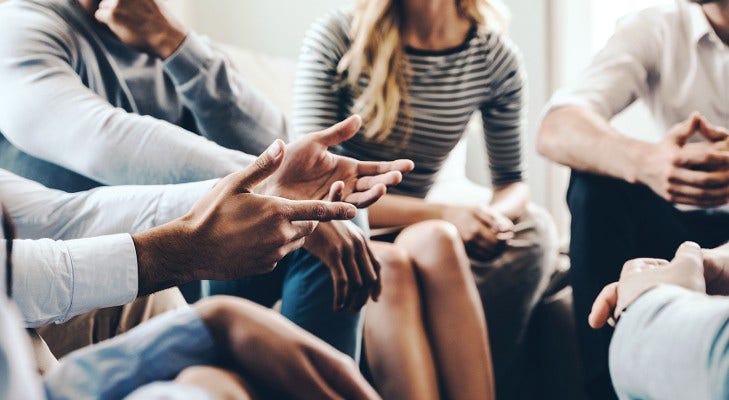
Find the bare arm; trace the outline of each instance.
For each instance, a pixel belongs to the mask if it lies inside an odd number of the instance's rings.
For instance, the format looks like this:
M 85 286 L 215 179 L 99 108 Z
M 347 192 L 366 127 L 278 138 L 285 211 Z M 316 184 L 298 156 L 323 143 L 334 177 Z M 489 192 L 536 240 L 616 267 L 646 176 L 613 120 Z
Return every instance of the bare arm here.
M 577 170 L 615 177 L 632 183 L 636 182 L 636 175 L 640 165 L 641 157 L 646 154 L 646 148 L 651 146 L 647 143 L 629 138 L 613 129 L 607 120 L 596 113 L 583 107 L 575 106 L 568 106 L 555 109 L 549 112 L 542 122 L 538 132 L 537 148 L 539 153 L 551 160 Z

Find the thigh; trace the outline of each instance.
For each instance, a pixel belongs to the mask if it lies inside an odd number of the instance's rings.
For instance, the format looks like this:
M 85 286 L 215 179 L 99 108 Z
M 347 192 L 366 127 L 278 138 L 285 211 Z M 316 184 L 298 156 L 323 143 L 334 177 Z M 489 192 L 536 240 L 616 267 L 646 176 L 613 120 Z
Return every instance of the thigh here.
M 359 359 L 362 335 L 361 312 L 353 313 L 345 310 L 334 312 L 334 300 L 333 283 L 329 269 L 316 257 L 302 249 L 291 254 L 286 260 L 286 274 L 283 285 L 282 304 L 282 314 L 301 327 L 317 336 L 337 349 L 357 360 Z M 359 227 L 368 233 L 368 228 L 366 211 L 361 209 L 354 221 Z

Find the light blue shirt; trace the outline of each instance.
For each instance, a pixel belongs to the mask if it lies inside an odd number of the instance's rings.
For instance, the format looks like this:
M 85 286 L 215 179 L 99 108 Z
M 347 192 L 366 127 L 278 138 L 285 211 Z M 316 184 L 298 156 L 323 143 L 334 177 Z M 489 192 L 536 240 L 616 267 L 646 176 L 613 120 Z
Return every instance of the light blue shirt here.
M 673 286 L 660 286 L 644 294 L 631 305 L 621 317 L 612 339 L 609 358 L 611 375 L 619 399 L 659 399 L 724 400 L 729 398 L 729 297 L 709 296 Z
M 211 398 L 207 393 L 198 388 L 171 382 L 183 369 L 191 366 L 212 364 L 218 354 L 210 332 L 193 309 L 177 310 L 155 318 L 121 336 L 75 352 L 65 357 L 42 378 L 36 374 L 27 334 L 21 328 L 22 323 L 13 304 L 9 303 L 3 295 L 0 299 L 0 398 L 32 400 L 53 399 L 71 399 L 75 400 L 96 399 L 177 399 L 206 400 Z
M 130 233 L 148 229 L 184 215 L 201 196 L 211 189 L 215 181 L 207 181 L 177 185 L 101 187 L 87 192 L 70 193 L 49 189 L 37 183 L 19 177 L 4 170 L 0 170 L 0 203 L 4 204 L 16 225 L 18 240 L 14 241 L 13 263 L 15 272 L 13 286 L 16 301 L 27 327 L 35 327 L 47 324 L 64 322 L 72 317 L 95 309 L 125 304 L 137 297 L 138 283 L 138 268 L 135 248 Z M 5 259 L 4 246 L 0 251 L 0 261 Z

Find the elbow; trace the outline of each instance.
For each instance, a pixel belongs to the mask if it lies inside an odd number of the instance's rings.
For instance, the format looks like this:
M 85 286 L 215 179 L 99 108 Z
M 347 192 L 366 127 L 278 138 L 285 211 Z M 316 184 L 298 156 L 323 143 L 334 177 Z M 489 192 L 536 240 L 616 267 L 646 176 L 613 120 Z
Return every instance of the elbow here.
M 552 159 L 555 145 L 557 124 L 553 120 L 555 119 L 553 111 L 550 111 L 543 119 L 538 128 L 537 132 L 536 149 L 538 154 L 549 159 Z

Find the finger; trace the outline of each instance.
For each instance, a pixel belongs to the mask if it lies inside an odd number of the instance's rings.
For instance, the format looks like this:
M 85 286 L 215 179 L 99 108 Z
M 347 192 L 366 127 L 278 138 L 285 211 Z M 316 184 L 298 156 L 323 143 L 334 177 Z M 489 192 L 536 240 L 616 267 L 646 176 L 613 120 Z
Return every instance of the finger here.
M 703 137 L 710 141 L 715 142 L 724 140 L 729 138 L 729 132 L 725 128 L 716 126 L 712 124 L 704 117 L 699 117 L 699 130 Z
M 343 193 L 345 186 L 344 182 L 340 181 L 336 181 L 330 188 L 330 191 L 328 195 L 328 201 L 333 202 L 342 202 Z
M 692 168 L 706 170 L 714 170 L 729 167 L 729 152 L 709 148 L 709 149 L 698 147 L 689 147 L 682 151 L 679 151 L 674 161 L 674 165 L 682 167 Z
M 94 18 L 100 23 L 108 25 L 110 22 L 112 18 L 112 8 L 108 7 L 101 8 L 100 6 L 94 13 Z
M 702 188 L 679 184 L 671 184 L 667 190 L 669 194 L 679 196 L 695 198 L 697 201 L 718 202 L 726 201 L 729 196 L 729 187 L 723 188 Z
M 325 379 L 341 398 L 355 400 L 377 400 L 381 398 L 359 371 L 352 360 L 340 353 L 336 353 L 333 351 L 321 351 L 314 349 L 309 352 L 312 364 L 321 372 L 321 376 Z
M 362 124 L 361 116 L 355 115 L 350 116 L 350 117 L 323 131 L 312 133 L 314 140 L 327 147 L 335 146 L 353 137 L 359 130 Z
M 345 201 L 353 205 L 358 208 L 365 208 L 376 202 L 378 200 L 387 192 L 387 187 L 383 184 L 378 184 L 367 190 L 363 192 L 358 192 L 352 193 L 345 197 Z
M 353 314 L 359 312 L 362 308 L 367 302 L 370 297 L 370 290 L 360 290 L 355 293 L 349 307 L 349 311 Z
M 365 238 L 362 236 L 361 241 L 357 241 L 356 246 L 356 257 L 360 273 L 363 279 L 363 284 L 364 288 L 369 295 L 373 294 L 375 288 L 378 284 L 378 276 L 375 270 L 374 263 L 370 256 L 371 252 L 368 249 L 368 245 Z
M 236 176 L 237 181 L 234 189 L 236 193 L 252 191 L 254 187 L 261 183 L 265 179 L 274 173 L 280 166 L 284 157 L 285 149 L 285 145 L 283 141 L 277 139 L 273 144 L 256 159 L 254 163 L 250 165 L 242 171 L 238 172 Z
M 729 187 L 729 171 L 725 170 L 715 171 L 700 171 L 683 168 L 674 168 L 668 182 L 684 184 L 697 187 L 705 188 L 710 188 Z
M 693 197 L 678 195 L 669 195 L 669 201 L 674 204 L 678 204 L 706 208 L 710 208 L 722 206 L 726 204 L 726 200 L 714 199 L 698 199 Z
M 356 191 L 364 191 L 376 185 L 383 184 L 387 186 L 393 186 L 398 184 L 402 182 L 402 173 L 399 171 L 391 171 L 385 173 L 373 176 L 367 176 L 358 178 L 355 187 Z
M 411 160 L 405 159 L 400 159 L 398 160 L 381 162 L 371 161 L 359 161 L 357 167 L 357 171 L 360 176 L 369 176 L 386 173 L 392 171 L 398 171 L 402 173 L 406 173 L 412 171 L 414 168 L 414 164 Z
M 597 297 L 593 304 L 592 309 L 588 317 L 588 324 L 594 329 L 602 328 L 608 320 L 614 313 L 618 298 L 618 283 L 614 282 L 604 287 Z
M 680 245 L 676 252 L 674 259 L 672 261 L 673 264 L 680 264 L 684 266 L 692 266 L 700 269 L 703 265 L 703 258 L 701 248 L 697 243 L 688 241 Z
M 342 202 L 331 202 L 315 200 L 302 200 L 298 201 L 279 198 L 278 201 L 284 204 L 281 206 L 284 211 L 284 215 L 291 221 L 317 221 L 348 220 L 354 218 L 357 212 L 356 208 L 350 204 Z
M 295 231 L 294 236 L 290 239 L 293 241 L 303 238 L 312 234 L 318 225 L 318 221 L 311 221 L 305 220 L 303 221 L 291 221 L 291 225 L 292 225 Z
M 344 254 L 342 254 L 342 259 L 348 279 L 349 285 L 348 295 L 344 303 L 344 307 L 351 309 L 358 294 L 363 288 L 363 278 L 360 273 L 358 264 L 354 253 L 354 249 L 350 248 L 345 248 Z
M 693 112 L 689 118 L 680 123 L 671 130 L 670 137 L 674 142 L 680 146 L 683 146 L 688 140 L 696 131 L 698 127 L 700 116 L 699 112 Z
M 348 282 L 346 272 L 343 264 L 342 264 L 340 260 L 331 269 L 331 273 L 333 281 L 334 293 L 334 302 L 333 307 L 336 312 L 344 308 L 346 299 L 349 293 Z
M 303 247 L 305 243 L 305 238 L 300 238 L 295 240 L 294 240 L 282 246 L 281 249 L 282 258 L 291 253 Z M 279 260 L 276 261 L 280 261 L 280 258 Z
M 374 301 L 378 301 L 382 291 L 381 266 L 379 261 L 372 249 L 369 245 L 366 248 L 373 266 L 376 276 L 376 282 L 372 292 L 372 297 Z

